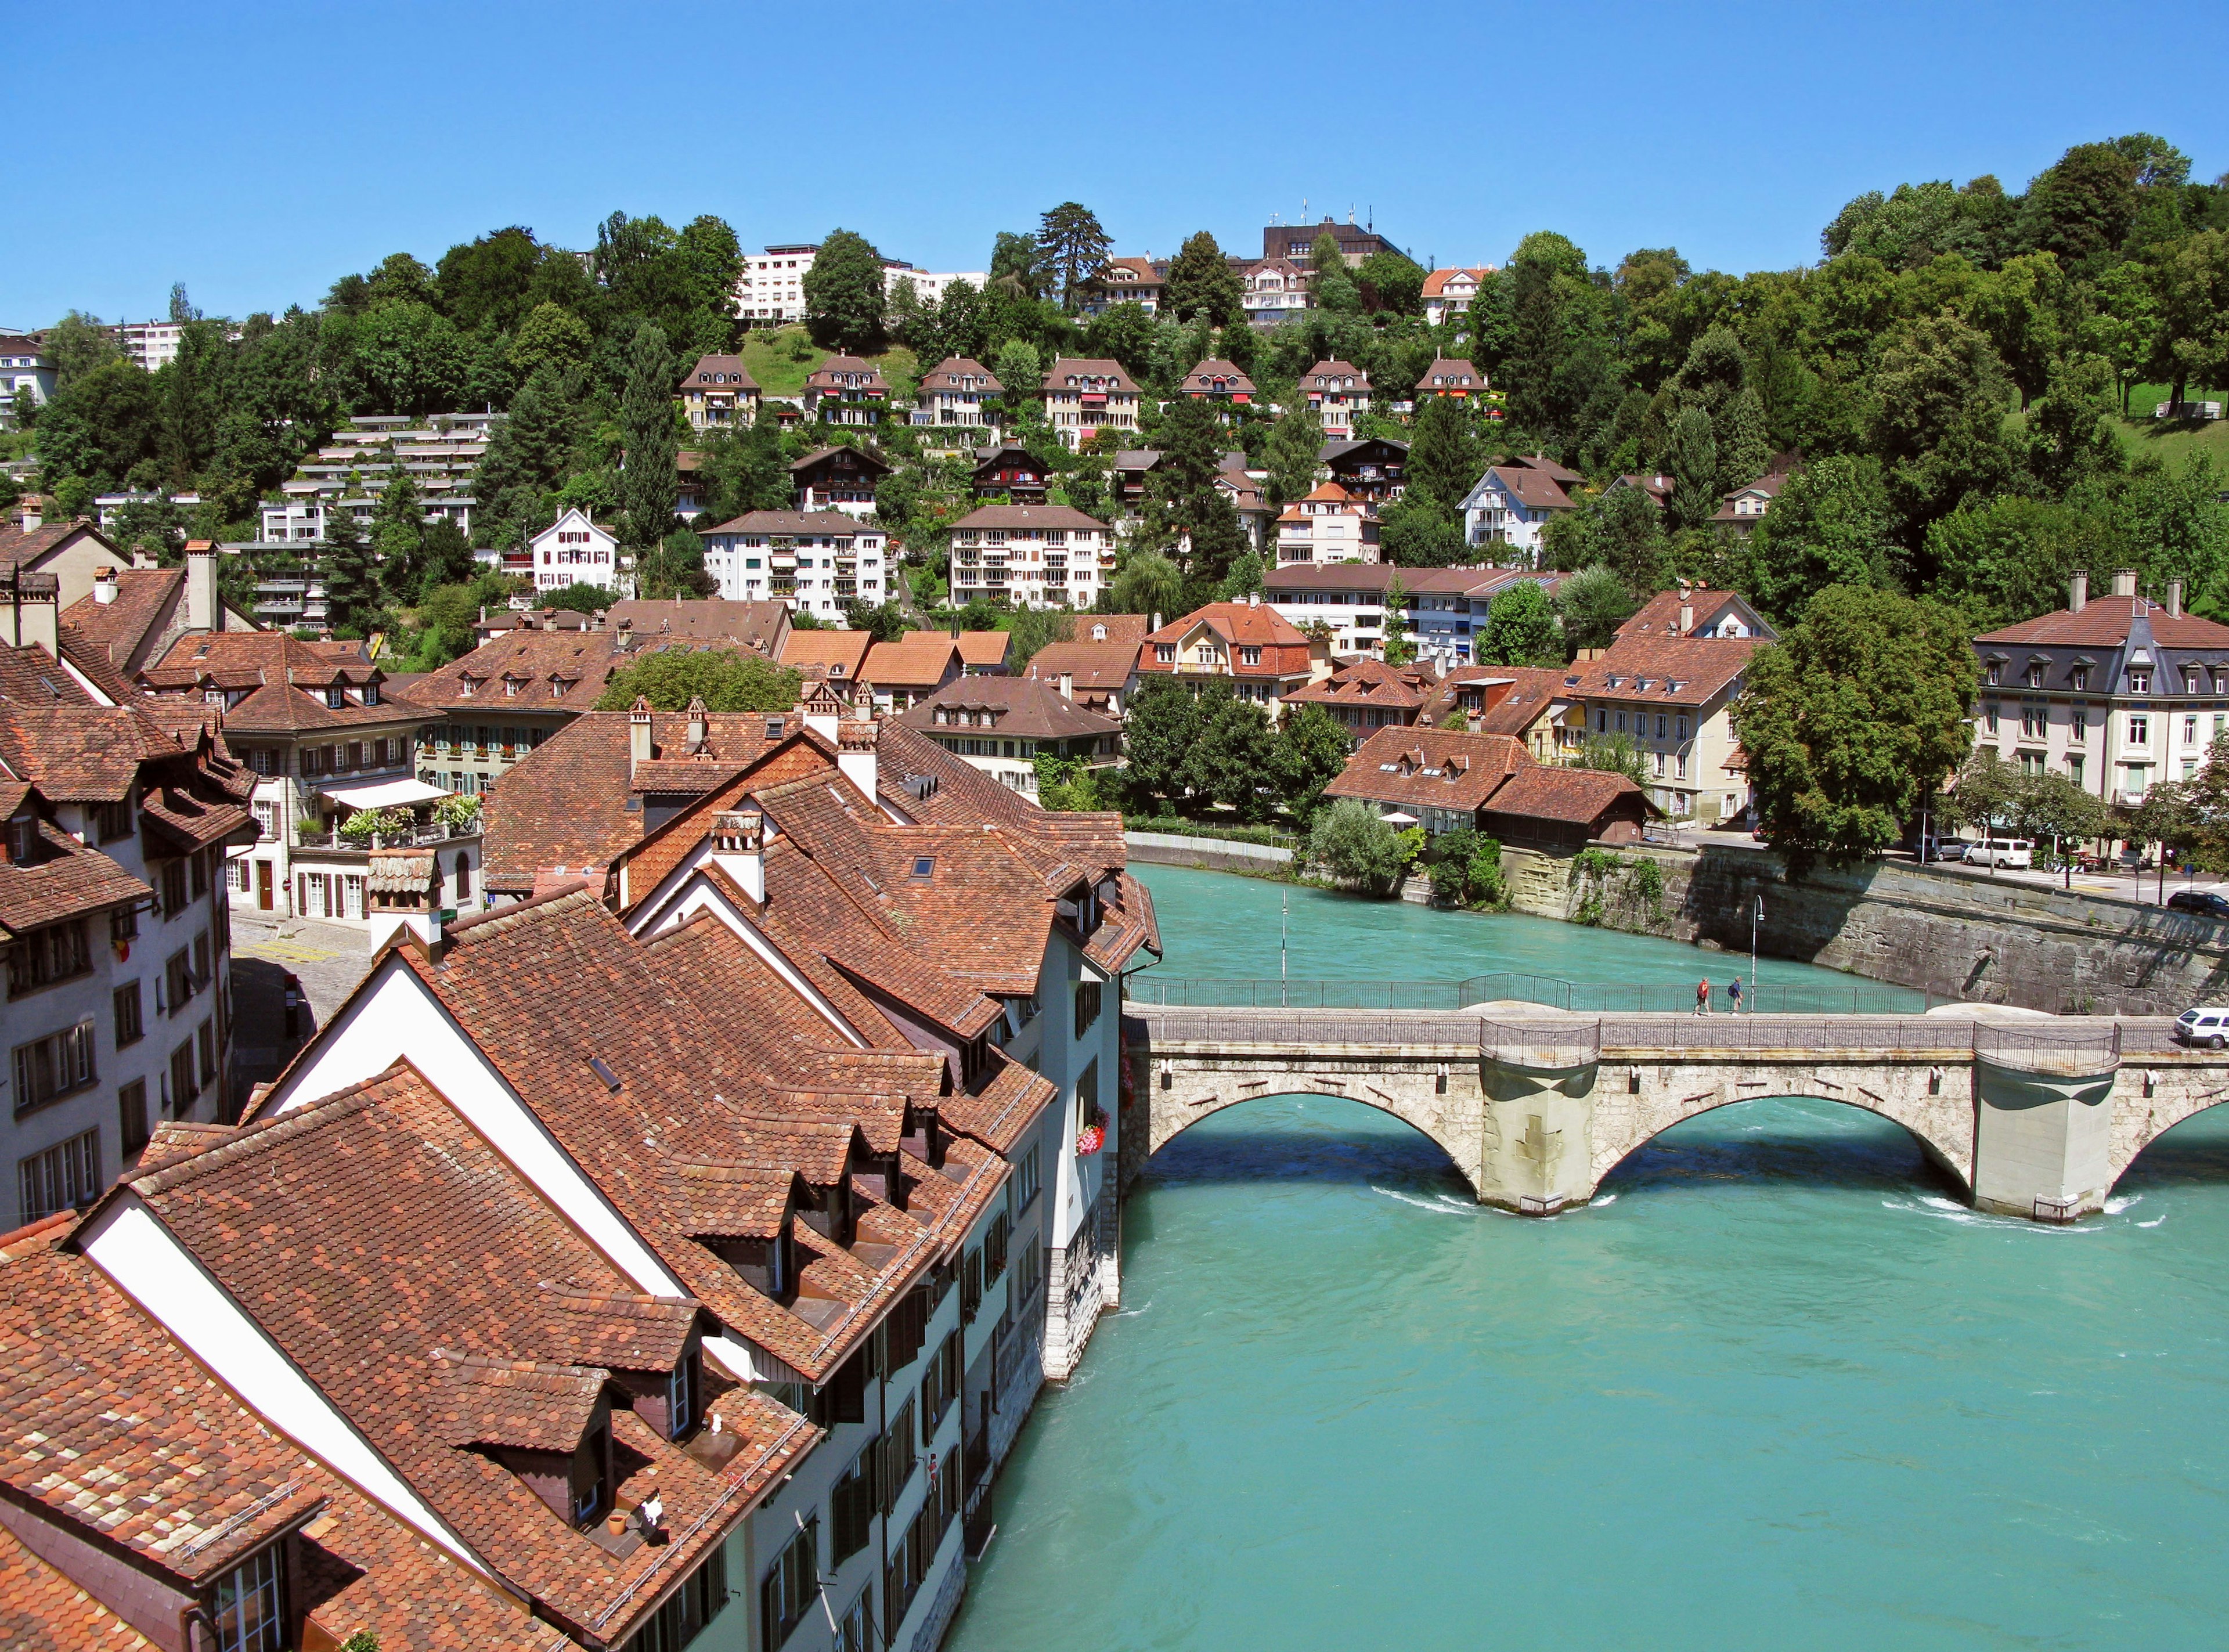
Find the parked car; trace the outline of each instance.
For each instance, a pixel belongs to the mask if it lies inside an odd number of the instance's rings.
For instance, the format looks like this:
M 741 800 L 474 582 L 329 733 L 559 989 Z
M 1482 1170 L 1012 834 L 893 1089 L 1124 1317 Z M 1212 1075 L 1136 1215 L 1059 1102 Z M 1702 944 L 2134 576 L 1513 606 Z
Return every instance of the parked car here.
M 1952 839 L 1932 840 L 1924 846 L 1922 858 L 1924 861 L 1943 862 L 1959 862 L 1967 858 L 1970 845 L 1963 839 Z
M 1969 847 L 1965 857 L 1968 863 L 1979 865 L 2026 869 L 2033 866 L 2033 846 L 2030 840 L 2013 838 L 1993 838 L 1983 839 Z
M 2200 1045 L 2218 1051 L 2229 1045 L 2229 1009 L 2201 1006 L 2185 1012 L 2174 1023 L 2173 1032 L 2176 1040 L 2187 1045 Z
M 2168 909 L 2191 912 L 2218 918 L 2229 918 L 2229 897 L 2212 890 L 2186 889 L 2174 892 L 2168 898 L 2167 903 Z

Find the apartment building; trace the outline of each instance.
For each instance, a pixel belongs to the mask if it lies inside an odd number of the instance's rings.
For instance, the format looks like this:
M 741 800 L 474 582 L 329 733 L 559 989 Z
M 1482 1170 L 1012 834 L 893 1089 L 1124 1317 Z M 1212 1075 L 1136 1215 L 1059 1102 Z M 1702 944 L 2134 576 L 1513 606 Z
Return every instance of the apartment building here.
M 19 412 L 25 408 L 35 410 L 52 398 L 56 384 L 56 371 L 40 336 L 0 329 L 0 427 L 19 428 Z
M 716 582 L 720 597 L 731 601 L 782 601 L 792 608 L 839 623 L 844 602 L 855 599 L 878 607 L 892 589 L 887 534 L 839 510 L 754 511 L 702 531 L 706 573 Z
M 874 453 L 852 446 L 823 447 L 793 462 L 789 467 L 796 509 L 804 512 L 834 511 L 864 522 L 873 517 L 876 488 L 893 467 Z
M 1305 260 L 1311 256 L 1317 241 L 1327 234 L 1336 241 L 1341 258 L 1350 269 L 1358 268 L 1366 258 L 1378 252 L 1399 253 L 1403 250 L 1368 225 L 1356 226 L 1350 218 L 1342 223 L 1327 215 L 1316 223 L 1273 224 L 1264 227 L 1262 260 L 1286 259 Z
M 1350 745 L 1358 745 L 1379 728 L 1415 726 L 1438 689 L 1438 672 L 1427 662 L 1394 668 L 1378 659 L 1364 658 L 1340 661 L 1329 677 L 1286 694 L 1288 706 L 1317 704 L 1350 732 Z
M 1165 298 L 1168 260 L 1155 260 L 1149 256 L 1112 258 L 1083 295 L 1077 310 L 1086 317 L 1096 316 L 1121 303 L 1135 303 L 1150 314 L 1159 312 Z
M 1335 482 L 1326 482 L 1288 506 L 1277 517 L 1276 562 L 1280 568 L 1305 563 L 1375 562 L 1381 559 L 1378 511 L 1374 502 L 1354 497 Z
M 1048 422 L 1057 437 L 1072 452 L 1104 428 L 1125 436 L 1138 431 L 1142 404 L 1142 390 L 1123 367 L 1112 359 L 1060 358 L 1045 372 L 1040 389 Z
M 1120 718 L 1134 680 L 1140 648 L 1152 626 L 1148 615 L 1094 614 L 1077 620 L 1070 640 L 1047 644 L 1031 657 L 1025 675 L 1058 684 L 1082 705 Z
M 1336 652 L 1382 659 L 1387 594 L 1397 581 L 1407 594 L 1403 611 L 1419 659 L 1443 672 L 1473 661 L 1477 640 L 1487 630 L 1492 599 L 1520 581 L 1530 579 L 1553 592 L 1563 576 L 1520 570 L 1487 569 L 1400 569 L 1380 562 L 1294 562 L 1274 569 L 1266 577 L 1264 600 L 1290 623 L 1307 630 L 1321 630 Z
M 1570 491 L 1585 479 L 1558 464 L 1537 456 L 1490 467 L 1461 504 L 1467 543 L 1474 548 L 1492 548 L 1526 564 L 1538 564 L 1547 522 L 1558 513 L 1577 508 Z
M 1315 363 L 1301 376 L 1299 386 L 1306 405 L 1318 413 L 1326 440 L 1350 440 L 1357 437 L 1356 419 L 1371 409 L 1371 395 L 1367 375 L 1350 363 L 1325 359 Z
M 1265 604 L 1251 601 L 1211 603 L 1149 633 L 1135 665 L 1140 679 L 1156 672 L 1185 678 L 1219 677 L 1230 678 L 1238 697 L 1263 705 L 1273 722 L 1279 720 L 1287 696 L 1331 673 L 1329 645 L 1302 633 Z
M 552 524 L 527 539 L 523 548 L 523 566 L 514 569 L 513 562 L 521 553 L 504 552 L 505 572 L 518 571 L 530 577 L 536 591 L 562 590 L 575 584 L 588 584 L 617 595 L 633 593 L 632 557 L 622 557 L 615 534 L 593 522 L 585 511 L 569 506 Z
M 692 428 L 699 433 L 747 428 L 755 421 L 761 402 L 761 392 L 738 355 L 709 354 L 702 357 L 684 377 L 677 397 Z
M 2066 608 L 1977 636 L 1974 644 L 1982 680 L 1975 718 L 1975 740 L 2026 774 L 2059 773 L 2111 804 L 2139 803 L 2157 781 L 2190 779 L 2203 767 L 2213 737 L 2229 729 L 2229 627 L 2185 612 L 2181 581 L 2169 582 L 2164 603 L 2139 595 L 2136 573 L 2117 572 L 2109 595 L 2090 597 L 2085 573 L 2073 575 Z
M 150 704 L 128 691 L 100 655 L 58 643 L 52 586 L 34 574 L 7 592 L 10 638 L 0 638 L 0 948 L 7 961 L 7 1057 L 0 1218 L 10 1228 L 87 1204 L 138 1159 L 160 1120 L 210 1121 L 228 1116 L 233 1037 L 228 912 L 223 891 L 227 849 L 254 837 L 247 775 L 225 749 L 217 719 L 204 708 Z
M 1249 405 L 1257 393 L 1253 381 L 1233 363 L 1220 358 L 1207 358 L 1196 364 L 1180 381 L 1178 394 L 1189 400 L 1211 400 L 1227 407 Z
M 1675 820 L 1710 825 L 1734 818 L 1748 807 L 1751 796 L 1730 716 L 1750 657 L 1762 642 L 1757 639 L 1682 633 L 1665 636 L 1622 635 L 1596 659 L 1571 667 L 1565 683 L 1581 724 L 1568 717 L 1563 733 L 1566 747 L 1576 747 L 1588 736 L 1625 736 L 1634 742 L 1645 765 L 1644 787 L 1653 805 Z
M 920 304 L 925 308 L 937 306 L 954 284 L 965 281 L 980 292 L 986 289 L 990 280 L 988 272 L 928 272 L 903 264 L 892 265 L 886 260 L 885 294 L 894 296 L 899 282 L 910 284 Z
M 1039 788 L 1035 761 L 1041 755 L 1078 762 L 1090 771 L 1110 771 L 1121 762 L 1121 719 L 1076 703 L 1072 679 L 970 674 L 929 692 L 896 719 L 1012 790 L 1034 800 Z
M 1012 606 L 1089 609 L 1114 572 L 1115 536 L 1114 529 L 1070 506 L 1037 505 L 986 505 L 952 524 L 949 569 L 953 600 L 960 606 L 977 595 Z
M 829 357 L 806 380 L 802 398 L 806 416 L 825 423 L 863 427 L 878 425 L 889 414 L 890 389 L 878 368 L 861 358 L 840 354 Z
M 411 418 L 401 415 L 356 415 L 279 485 L 279 497 L 260 505 L 262 541 L 273 543 L 324 540 L 331 512 L 345 510 L 367 531 L 386 484 L 397 468 L 408 475 L 420 492 L 426 522 L 450 521 L 470 535 L 472 477 L 501 414 L 450 412 Z
M 778 326 L 803 320 L 805 311 L 802 283 L 819 250 L 818 243 L 790 243 L 767 247 L 762 252 L 748 257 L 736 285 L 736 312 L 748 325 Z
M 969 358 L 953 357 L 938 363 L 922 376 L 911 421 L 915 426 L 987 429 L 1002 422 L 1004 387 L 982 364 Z
M 1260 328 L 1282 325 L 1288 317 L 1311 307 L 1309 273 L 1299 264 L 1280 257 L 1249 266 L 1242 277 L 1243 301 L 1249 323 Z
M 1495 273 L 1494 266 L 1445 267 L 1430 272 L 1426 277 L 1422 290 L 1426 324 L 1437 329 L 1454 318 L 1467 314 L 1474 303 L 1481 283 Z

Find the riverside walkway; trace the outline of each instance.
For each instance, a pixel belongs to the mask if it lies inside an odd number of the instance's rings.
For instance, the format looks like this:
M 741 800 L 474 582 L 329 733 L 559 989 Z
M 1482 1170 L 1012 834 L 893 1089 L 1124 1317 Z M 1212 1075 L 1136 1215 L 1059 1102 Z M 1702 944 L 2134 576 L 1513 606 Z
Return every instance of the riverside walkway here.
M 1135 1164 L 1199 1118 L 1247 1100 L 1288 1092 L 1344 1096 L 1401 1118 L 1442 1146 L 1482 1201 L 1541 1215 L 1589 1199 L 1615 1165 L 1672 1125 L 1730 1102 L 1780 1096 L 1819 1096 L 1874 1112 L 1902 1124 L 1979 1209 L 2059 1222 L 2100 1209 L 2111 1186 L 2146 1144 L 2187 1117 L 2229 1098 L 2229 1053 L 2181 1048 L 2163 1019 L 2003 1018 L 2001 1013 L 1860 1014 L 1583 1012 L 1506 998 L 1457 1007 L 1370 1009 L 1139 1002 L 1124 1003 L 1126 1045 L 1143 1131 L 1125 1126 Z M 1370 983 L 1282 983 L 1287 996 L 1368 998 Z

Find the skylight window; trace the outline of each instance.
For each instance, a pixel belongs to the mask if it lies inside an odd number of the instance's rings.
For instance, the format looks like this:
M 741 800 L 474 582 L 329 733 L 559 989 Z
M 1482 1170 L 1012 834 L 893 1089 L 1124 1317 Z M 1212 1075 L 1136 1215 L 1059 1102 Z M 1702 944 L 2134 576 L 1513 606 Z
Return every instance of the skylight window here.
M 919 856 L 913 860 L 911 875 L 915 879 L 928 880 L 933 876 L 935 858 L 932 856 Z

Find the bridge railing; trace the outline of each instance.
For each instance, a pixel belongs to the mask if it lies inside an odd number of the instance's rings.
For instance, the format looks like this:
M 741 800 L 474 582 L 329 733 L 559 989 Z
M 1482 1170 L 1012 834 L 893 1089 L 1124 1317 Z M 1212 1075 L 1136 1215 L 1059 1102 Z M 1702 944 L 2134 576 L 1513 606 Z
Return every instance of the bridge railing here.
M 1166 1006 L 1454 1011 L 1502 1000 L 1537 1004 L 1548 1008 L 1599 1014 L 1667 1012 L 1693 1010 L 1694 984 L 1580 982 L 1521 972 L 1499 972 L 1451 980 L 1391 980 L 1163 976 L 1150 971 L 1126 978 L 1126 993 L 1132 1002 Z M 1746 1011 L 1818 1015 L 1888 1014 L 1931 1004 L 1932 1000 L 1911 989 L 1871 982 L 1776 983 L 1768 980 L 1747 993 Z M 1713 980 L 1713 1007 L 1725 1010 L 1727 987 L 1737 970 L 1727 968 Z
M 2110 1026 L 2072 1030 L 2031 1028 L 1978 1021 L 1973 1023 L 1972 1046 L 1975 1057 L 2016 1070 L 2072 1077 L 2087 1077 L 2117 1070 L 2123 1054 L 2122 1028 L 2117 1021 Z
M 1326 1013 L 1320 1011 L 1286 1012 L 1213 1006 L 1164 1010 L 1153 1019 L 1154 1038 L 1160 1043 L 1203 1043 L 1314 1048 L 1334 1045 L 1477 1047 L 1481 1021 L 1475 1017 L 1405 1014 Z
M 1544 1070 L 1556 1070 L 1590 1065 L 1599 1060 L 1603 1038 L 1602 1019 L 1515 1023 L 1481 1019 L 1477 1025 L 1481 1057 L 1514 1067 Z

